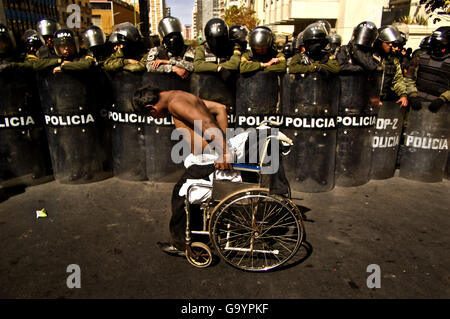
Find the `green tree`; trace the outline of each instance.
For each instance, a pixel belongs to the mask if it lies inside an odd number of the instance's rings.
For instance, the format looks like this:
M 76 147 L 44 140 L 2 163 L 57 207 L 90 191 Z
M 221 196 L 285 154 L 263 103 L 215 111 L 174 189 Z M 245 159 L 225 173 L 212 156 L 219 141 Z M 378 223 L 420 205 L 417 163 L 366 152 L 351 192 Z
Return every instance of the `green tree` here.
M 247 27 L 247 29 L 251 31 L 260 23 L 256 16 L 256 12 L 247 7 L 242 6 L 238 8 L 237 6 L 232 6 L 226 10 L 224 16 L 224 20 L 228 26 L 237 25 L 241 25 Z

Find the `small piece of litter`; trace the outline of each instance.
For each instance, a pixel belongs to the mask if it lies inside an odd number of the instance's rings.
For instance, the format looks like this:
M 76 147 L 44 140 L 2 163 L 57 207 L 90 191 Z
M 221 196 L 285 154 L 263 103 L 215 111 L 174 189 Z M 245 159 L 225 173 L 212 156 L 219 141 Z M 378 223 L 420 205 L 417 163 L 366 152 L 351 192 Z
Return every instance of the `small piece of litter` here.
M 44 207 L 43 209 L 39 210 L 36 211 L 36 218 L 42 218 L 47 217 L 47 213 Z

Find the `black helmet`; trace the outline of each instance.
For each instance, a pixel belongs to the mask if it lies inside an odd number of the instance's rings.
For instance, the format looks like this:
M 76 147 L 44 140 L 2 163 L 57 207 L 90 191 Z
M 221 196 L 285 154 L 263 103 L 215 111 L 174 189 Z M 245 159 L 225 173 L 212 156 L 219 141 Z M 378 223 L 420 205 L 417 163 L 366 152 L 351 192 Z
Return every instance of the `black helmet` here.
M 217 18 L 212 18 L 214 19 L 209 20 L 206 25 L 204 29 L 204 33 L 209 47 L 213 53 L 217 56 L 221 56 L 226 55 L 229 48 L 228 27 L 225 22 L 221 19 Z
M 1 24 L 0 25 L 0 54 L 5 54 L 15 48 L 15 42 L 13 37 L 11 33 L 5 25 Z
M 248 31 L 246 27 L 244 26 L 238 25 L 234 25 L 230 27 L 229 32 L 229 37 L 230 41 L 240 43 L 246 42 L 247 40 Z
M 331 32 L 331 24 L 326 20 L 319 20 L 314 23 L 319 23 L 323 25 L 325 28 L 328 34 L 332 33 Z
M 294 45 L 297 50 L 301 48 L 304 44 L 303 37 L 303 32 L 299 33 L 295 41 L 295 44 Z
M 433 56 L 440 57 L 448 53 L 449 45 L 450 41 L 450 27 L 446 26 L 447 27 L 441 27 L 431 33 L 429 44 L 431 53 Z
M 426 50 L 430 48 L 430 42 L 431 36 L 426 36 L 428 37 L 424 37 L 421 41 L 419 47 L 421 49 Z
M 69 29 L 61 29 L 56 31 L 53 39 L 54 47 L 56 54 L 61 57 L 71 57 L 78 53 L 78 48 L 73 31 Z
M 46 36 L 51 37 L 53 37 L 56 31 L 60 30 L 61 28 L 58 22 L 52 19 L 43 19 L 38 22 L 37 26 L 37 30 L 41 36 L 46 37 Z
M 257 26 L 251 33 L 249 38 L 249 42 L 250 46 L 252 49 L 257 48 L 263 48 L 268 49 L 273 46 L 274 40 L 274 35 L 271 30 L 270 28 L 263 26 Z
M 306 42 L 314 40 L 323 41 L 327 41 L 328 39 L 328 32 L 324 24 L 322 23 L 316 22 L 307 26 L 303 32 L 303 41 Z
M 338 46 L 340 46 L 342 42 L 342 37 L 339 35 L 334 33 L 330 35 L 329 40 L 330 44 Z
M 106 36 L 102 29 L 96 26 L 89 26 L 83 34 L 83 41 L 86 47 L 89 49 L 96 46 L 100 46 L 106 43 Z
M 181 35 L 182 29 L 181 23 L 178 18 L 170 16 L 164 18 L 159 22 L 158 27 L 158 31 L 161 37 L 163 38 L 171 34 L 172 33 L 180 33 Z
M 22 37 L 22 41 L 24 44 L 26 51 L 29 52 L 32 50 L 38 51 L 37 50 L 44 44 L 44 40 L 42 36 L 35 30 L 30 29 L 26 31 L 25 31 Z
M 399 32 L 397 28 L 391 25 L 381 27 L 378 31 L 379 35 L 378 36 L 378 40 L 382 42 L 393 43 L 399 43 L 403 42 L 403 39 L 400 32 Z
M 365 21 L 360 23 L 354 28 L 351 41 L 354 44 L 366 47 L 372 47 L 374 43 L 378 36 L 378 31 L 376 26 L 373 22 L 367 21 Z
M 289 41 L 290 42 L 287 42 L 283 45 L 282 52 L 285 56 L 287 58 L 288 58 L 292 57 L 295 53 L 294 43 Z
M 115 31 L 111 33 L 109 37 L 108 42 L 114 45 L 116 45 L 120 43 L 118 37 L 118 33 Z
M 126 22 L 115 25 L 113 31 L 117 33 L 117 38 L 120 44 L 121 43 L 136 43 L 140 41 L 141 40 L 141 36 L 139 31 L 134 25 L 129 22 Z

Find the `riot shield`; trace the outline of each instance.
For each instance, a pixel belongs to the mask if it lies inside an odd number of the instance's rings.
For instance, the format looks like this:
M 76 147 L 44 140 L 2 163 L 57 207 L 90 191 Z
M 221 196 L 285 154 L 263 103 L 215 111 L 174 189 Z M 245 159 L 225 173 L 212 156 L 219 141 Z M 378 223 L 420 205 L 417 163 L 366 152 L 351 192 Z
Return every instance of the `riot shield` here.
M 40 103 L 34 73 L 20 70 L 5 70 L 0 73 L 0 156 L 1 160 L 0 167 L 0 183 L 5 186 L 21 184 L 34 185 L 53 179 L 50 156 L 45 131 L 43 127 Z
M 171 140 L 172 133 L 175 127 L 171 117 L 156 119 L 148 116 L 145 128 L 146 162 L 146 169 L 148 180 L 155 182 L 177 182 L 184 172 L 184 167 L 182 162 L 175 162 L 171 157 L 171 152 L 176 142 Z M 164 91 L 171 90 L 178 90 L 189 91 L 189 79 L 184 80 L 174 73 L 169 74 L 152 72 L 148 72 L 143 75 L 142 82 L 143 85 L 151 85 Z
M 265 115 L 274 114 L 279 112 L 280 97 L 279 95 L 280 79 L 279 75 L 273 72 L 265 72 L 259 71 L 259 72 L 248 74 L 240 74 L 236 86 L 236 115 Z
M 93 103 L 95 109 L 97 121 L 96 125 L 99 131 L 102 148 L 103 153 L 101 157 L 103 159 L 102 166 L 103 170 L 110 173 L 111 176 L 113 171 L 112 146 L 112 125 L 108 118 L 108 111 L 111 107 L 113 103 L 113 95 L 111 82 L 106 72 L 101 68 L 99 67 L 92 70 L 92 75 L 88 80 L 88 84 L 91 89 L 91 94 L 90 98 Z
M 397 158 L 401 137 L 405 108 L 401 108 L 395 101 L 384 101 L 379 111 L 372 139 L 372 160 L 370 178 L 376 180 L 387 179 L 393 177 L 395 173 Z
M 214 101 L 221 103 L 227 106 L 228 113 L 232 114 L 234 109 L 235 104 L 236 86 L 236 76 L 233 75 L 233 79 L 230 79 L 227 83 L 221 79 L 217 73 L 209 72 L 203 72 L 199 73 L 193 73 L 191 76 L 191 80 L 190 85 L 191 89 L 191 93 L 203 99 Z
M 142 85 L 151 85 L 158 88 L 163 91 L 174 90 L 180 90 L 190 92 L 190 77 L 186 79 L 182 79 L 181 77 L 174 73 L 145 72 L 142 78 Z
M 72 184 L 93 182 L 109 177 L 103 170 L 104 153 L 97 124 L 96 109 L 92 102 L 90 88 L 86 81 L 92 74 L 87 71 L 70 74 L 62 73 L 54 75 L 49 72 L 40 75 L 38 83 L 48 141 L 55 178 L 59 182 Z
M 337 105 L 339 94 L 339 88 L 336 76 L 327 76 L 315 73 L 307 74 L 285 75 L 282 84 L 282 110 L 284 117 L 284 122 L 286 129 L 282 131 L 293 140 L 294 144 L 285 160 L 285 170 L 292 190 L 302 192 L 326 192 L 334 188 L 334 175 L 337 125 Z M 288 96 L 287 87 L 291 88 Z
M 108 113 L 108 119 L 111 121 L 112 129 L 111 135 L 112 139 L 112 145 L 113 167 L 114 176 L 125 180 L 142 181 L 147 179 L 146 168 L 145 130 L 146 118 L 135 113 L 132 101 L 134 93 L 141 83 L 142 75 L 124 71 L 111 74 L 111 85 L 114 98 L 113 103 Z
M 432 183 L 442 181 L 447 162 L 449 138 L 449 104 L 447 103 L 442 106 L 438 112 L 434 113 L 428 110 L 429 103 L 424 101 L 420 110 L 411 109 L 408 118 L 408 124 L 405 132 L 404 143 L 400 160 L 400 177 L 413 180 Z
M 366 75 L 357 73 L 349 75 L 339 75 L 340 96 L 338 107 L 338 115 L 337 122 L 338 126 L 337 135 L 336 160 L 335 173 L 335 182 L 336 186 L 350 187 L 362 185 L 366 183 L 370 180 L 370 172 L 372 157 L 372 147 L 371 143 L 374 126 L 376 123 L 378 109 L 373 108 L 370 103 L 370 98 L 374 92 L 373 88 L 375 83 L 368 79 Z

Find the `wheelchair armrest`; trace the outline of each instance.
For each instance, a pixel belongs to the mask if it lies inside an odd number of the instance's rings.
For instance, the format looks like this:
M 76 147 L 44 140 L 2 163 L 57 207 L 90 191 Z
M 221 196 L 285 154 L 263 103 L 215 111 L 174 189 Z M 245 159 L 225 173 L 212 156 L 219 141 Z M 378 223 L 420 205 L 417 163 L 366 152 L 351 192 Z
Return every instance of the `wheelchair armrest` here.
M 231 194 L 238 191 L 256 187 L 260 184 L 255 183 L 241 182 L 234 182 L 227 180 L 218 180 L 214 179 L 213 182 L 212 198 L 216 201 L 219 201 Z

